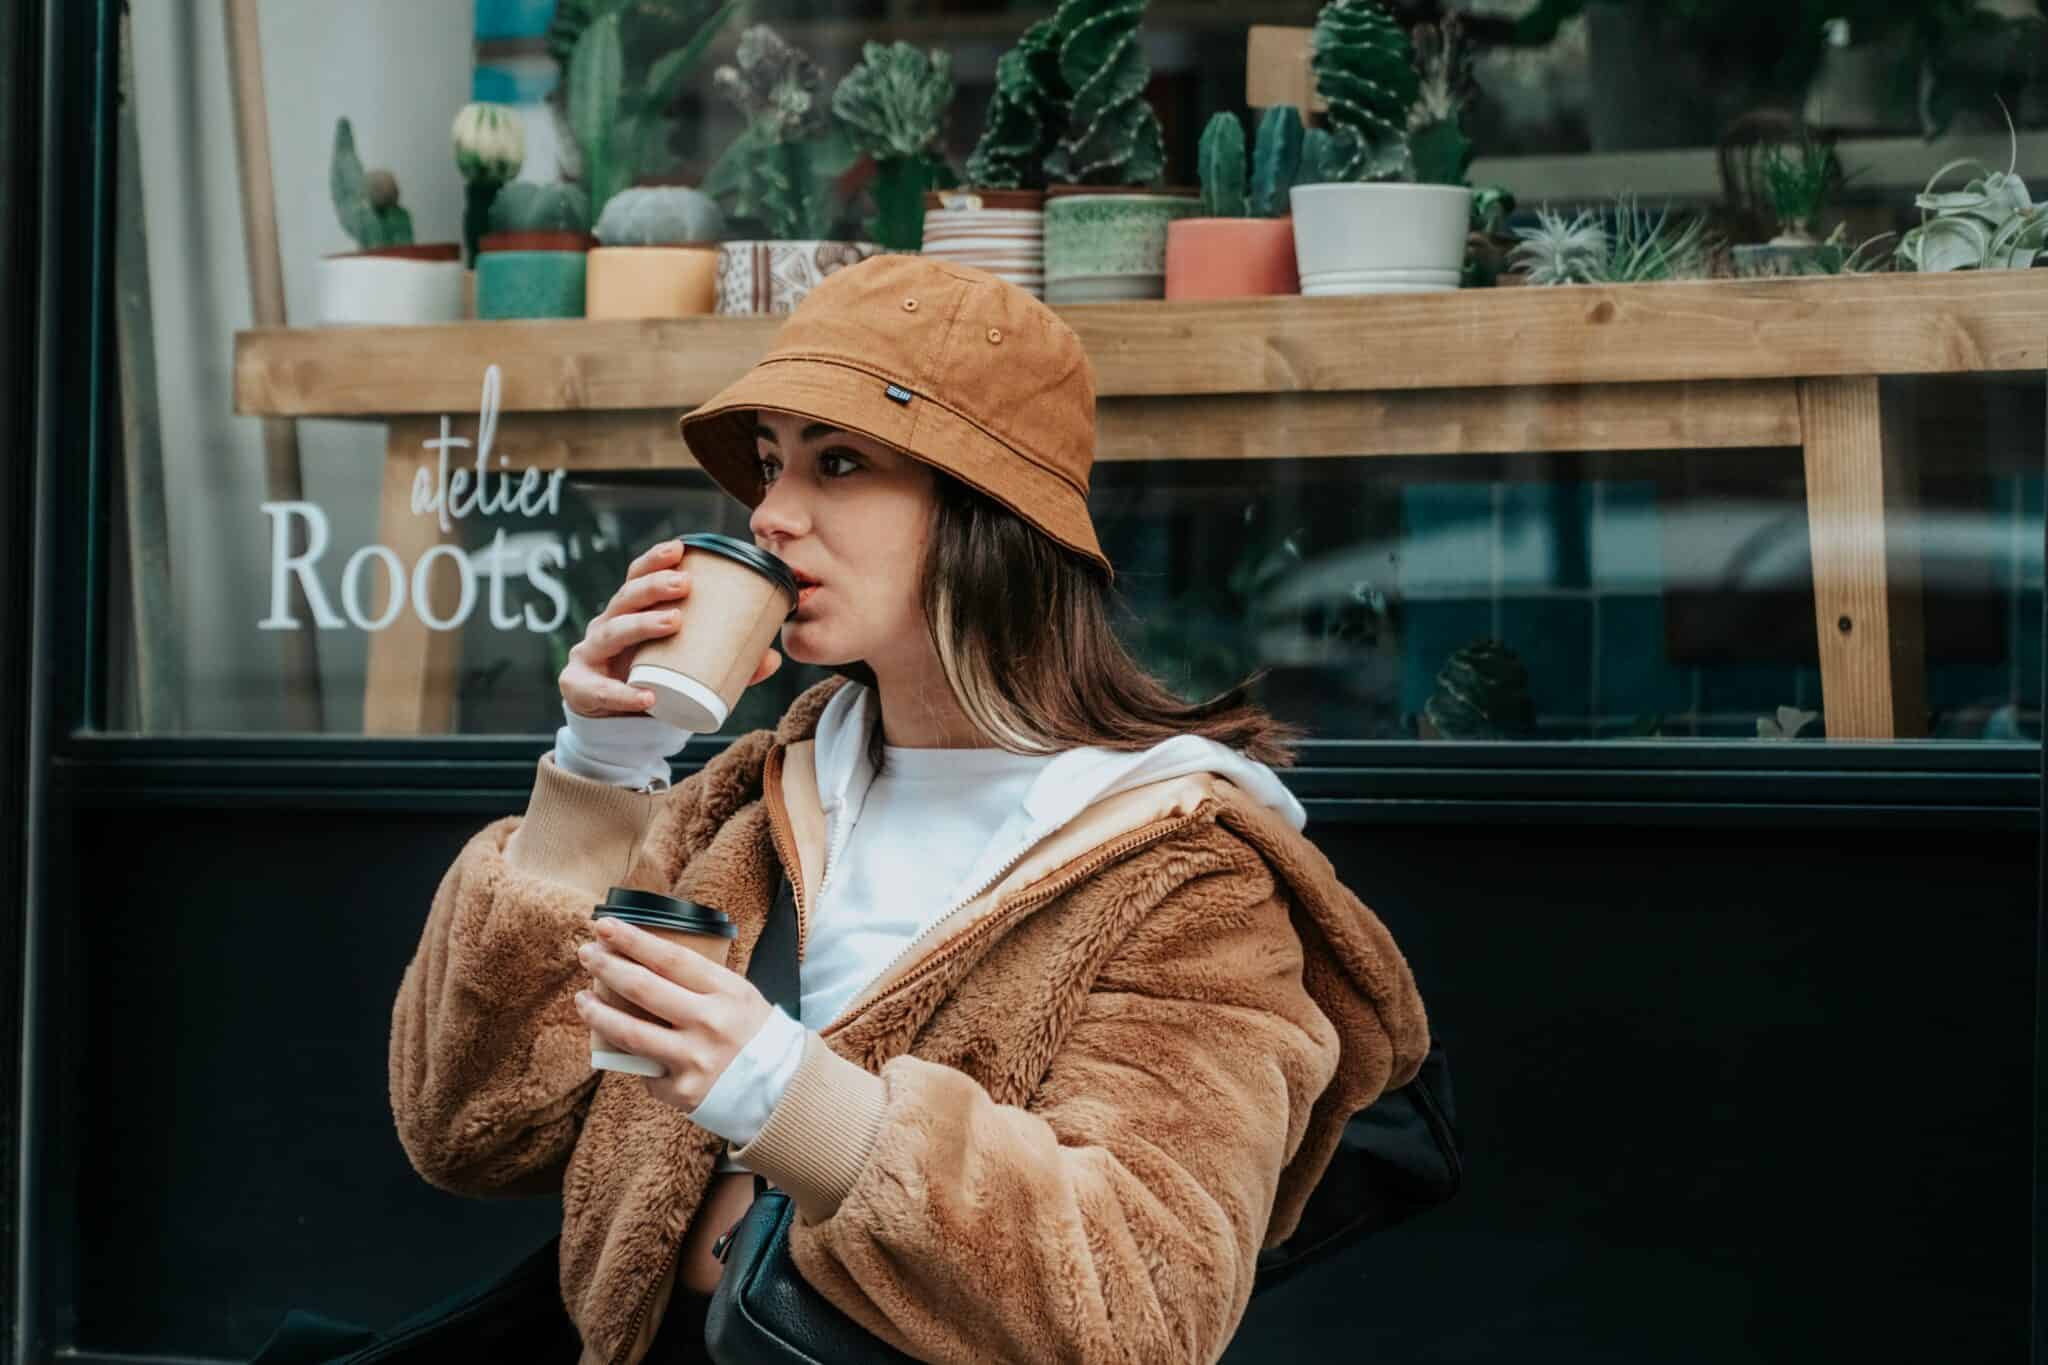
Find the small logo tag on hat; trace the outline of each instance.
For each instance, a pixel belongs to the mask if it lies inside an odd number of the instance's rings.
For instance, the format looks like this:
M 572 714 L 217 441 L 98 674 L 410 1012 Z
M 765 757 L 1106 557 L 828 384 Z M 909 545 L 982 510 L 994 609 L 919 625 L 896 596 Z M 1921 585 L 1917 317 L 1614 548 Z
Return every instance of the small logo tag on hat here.
M 902 405 L 908 405 L 912 400 L 914 396 L 910 391 L 892 383 L 886 386 L 885 393 L 888 398 Z

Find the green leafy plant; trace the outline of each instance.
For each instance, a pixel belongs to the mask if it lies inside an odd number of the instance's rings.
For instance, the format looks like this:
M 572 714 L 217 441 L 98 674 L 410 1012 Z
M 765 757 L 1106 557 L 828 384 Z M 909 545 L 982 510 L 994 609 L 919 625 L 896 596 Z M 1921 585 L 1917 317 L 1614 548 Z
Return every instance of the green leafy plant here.
M 623 190 L 609 201 L 595 228 L 595 234 L 605 246 L 671 246 L 716 241 L 724 233 L 724 217 L 715 200 L 699 190 L 680 187 L 642 187 Z
M 2048 203 L 2035 204 L 2025 183 L 2016 173 L 2017 144 L 2014 130 L 2011 159 L 2006 171 L 1997 171 L 1981 161 L 1967 158 L 1950 161 L 1935 172 L 1915 201 L 1923 222 L 1905 233 L 1896 249 L 1900 263 L 1913 271 L 1934 272 L 1967 269 L 2006 269 L 2031 267 L 2048 248 Z M 1980 171 L 1959 190 L 1937 190 L 1941 182 L 1959 169 Z
M 1763 165 L 1766 191 L 1779 226 L 1779 235 L 1771 241 L 1773 245 L 1810 245 L 1816 243 L 1817 220 L 1824 201 L 1844 180 L 1833 149 L 1821 145 L 1809 137 L 1798 143 L 1795 150 L 1781 144 L 1768 149 Z
M 995 189 L 1041 189 L 1053 184 L 1152 186 L 1160 183 L 1165 164 L 1163 133 L 1156 114 L 1143 96 L 1150 74 L 1138 37 L 1146 0 L 1062 0 L 1054 14 L 1031 25 L 998 63 L 996 85 L 981 137 L 967 163 L 967 178 L 973 186 Z
M 501 187 L 516 177 L 524 161 L 524 122 L 516 109 L 502 104 L 479 102 L 468 104 L 459 112 L 452 129 L 455 161 L 466 187 L 463 229 L 467 264 L 473 265 L 487 224 L 490 207 Z
M 1299 110 L 1289 105 L 1268 108 L 1259 123 L 1247 173 L 1246 143 L 1242 124 L 1234 113 L 1220 112 L 1212 117 L 1201 136 L 1198 160 L 1205 215 L 1212 217 L 1280 218 L 1289 214 L 1289 189 L 1300 180 L 1305 131 Z
M 714 39 L 744 0 L 728 0 L 698 26 L 685 43 L 655 60 L 642 75 L 629 82 L 622 33 L 628 17 L 645 9 L 622 0 L 597 0 L 573 6 L 573 16 L 559 16 L 550 42 L 559 42 L 560 27 L 571 19 L 577 25 L 573 42 L 568 46 L 565 84 L 568 120 L 582 164 L 582 178 L 595 213 L 600 213 L 610 197 L 645 174 L 662 173 L 671 164 L 666 147 L 673 125 L 666 112 Z
M 958 181 L 943 157 L 942 140 L 946 116 L 954 95 L 950 55 L 942 50 L 923 52 L 903 41 L 890 45 L 866 43 L 862 62 L 843 78 L 833 95 L 832 107 L 857 151 L 872 156 L 878 168 L 874 196 L 879 214 L 867 227 L 868 236 L 886 248 L 911 251 L 921 249 L 923 232 L 923 197 L 928 189 L 952 187 Z
M 569 184 L 541 184 L 524 181 L 516 181 L 503 187 L 492 202 L 489 213 L 489 228 L 494 233 L 529 232 L 585 232 L 589 226 L 588 197 L 580 186 Z
M 731 196 L 733 215 L 758 221 L 771 239 L 810 240 L 828 236 L 835 215 L 830 182 L 854 160 L 851 141 L 836 125 L 824 90 L 825 76 L 818 64 L 765 25 L 755 25 L 743 32 L 733 64 L 718 67 L 714 84 L 746 116 L 746 126 L 705 178 L 704 191 L 720 197 Z
M 345 116 L 337 120 L 330 169 L 330 194 L 342 227 L 363 251 L 413 243 L 413 227 L 409 213 L 399 203 L 399 185 L 389 170 L 366 171 L 356 151 L 351 123 Z

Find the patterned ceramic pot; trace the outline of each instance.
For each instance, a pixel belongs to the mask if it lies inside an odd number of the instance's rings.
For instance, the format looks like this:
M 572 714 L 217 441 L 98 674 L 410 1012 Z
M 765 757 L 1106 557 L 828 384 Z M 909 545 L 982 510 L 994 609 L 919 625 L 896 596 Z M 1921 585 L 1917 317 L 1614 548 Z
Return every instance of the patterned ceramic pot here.
M 1202 204 L 1196 194 L 1165 191 L 1115 190 L 1097 193 L 1056 188 L 1048 194 L 1045 217 L 1046 300 L 1055 305 L 1164 297 L 1167 226 L 1173 221 L 1198 215 Z
M 583 317 L 587 253 L 580 251 L 482 251 L 477 260 L 476 316 L 481 320 Z
M 1044 298 L 1044 193 L 1040 191 L 1001 190 L 945 190 L 926 193 L 922 255 L 986 270 L 1039 298 Z
M 717 247 L 709 246 L 660 246 L 598 247 L 589 253 L 586 284 L 585 315 L 591 318 L 635 318 L 692 316 L 712 313 L 716 301 Z
M 718 249 L 716 312 L 723 315 L 779 314 L 792 312 L 805 295 L 828 275 L 883 251 L 878 244 L 829 241 L 741 241 L 721 244 Z

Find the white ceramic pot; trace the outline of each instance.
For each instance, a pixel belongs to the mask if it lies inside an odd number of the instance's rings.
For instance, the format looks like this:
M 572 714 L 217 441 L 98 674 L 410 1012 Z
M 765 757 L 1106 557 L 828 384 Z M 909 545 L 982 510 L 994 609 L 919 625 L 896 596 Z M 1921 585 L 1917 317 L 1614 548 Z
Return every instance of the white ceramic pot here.
M 318 261 L 317 280 L 320 320 L 327 324 L 424 324 L 462 321 L 464 315 L 465 269 L 460 259 L 428 260 L 361 254 L 330 256 Z
M 1302 295 L 1311 296 L 1442 291 L 1458 288 L 1465 256 L 1473 190 L 1465 187 L 1402 184 L 1319 184 L 1293 187 L 1290 195 Z

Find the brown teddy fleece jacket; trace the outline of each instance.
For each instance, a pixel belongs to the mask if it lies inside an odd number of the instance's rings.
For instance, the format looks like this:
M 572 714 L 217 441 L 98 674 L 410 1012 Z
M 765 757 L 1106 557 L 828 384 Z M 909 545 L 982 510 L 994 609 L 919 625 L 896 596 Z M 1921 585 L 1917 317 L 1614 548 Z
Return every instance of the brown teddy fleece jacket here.
M 1207 775 L 1125 792 L 1025 859 L 995 891 L 926 935 L 808 1046 L 799 1074 L 758 1139 L 734 1155 L 793 1196 L 801 1215 L 790 1245 L 800 1273 L 843 1312 L 912 1356 L 933 1362 L 1213 1362 L 1245 1312 L 1258 1252 L 1290 1234 L 1350 1115 L 1414 1076 L 1429 1045 L 1425 1012 L 1399 948 L 1309 841 L 1224 781 Z M 808 744 L 835 679 L 793 702 L 776 732 L 749 733 L 672 791 L 649 796 L 574 777 L 543 760 L 528 810 L 476 833 L 441 882 L 394 1005 L 389 1088 L 399 1137 L 418 1172 L 437 1187 L 472 1196 L 562 1194 L 561 1291 L 593 1361 L 637 1365 L 672 1281 L 675 1255 L 723 1145 L 627 1075 L 593 1071 L 572 995 L 588 981 L 575 956 L 606 887 L 630 881 L 719 906 L 739 922 L 730 965 L 743 972 L 786 866 L 798 890 L 799 930 L 817 873 L 800 804 L 782 799 L 785 762 L 807 774 Z

